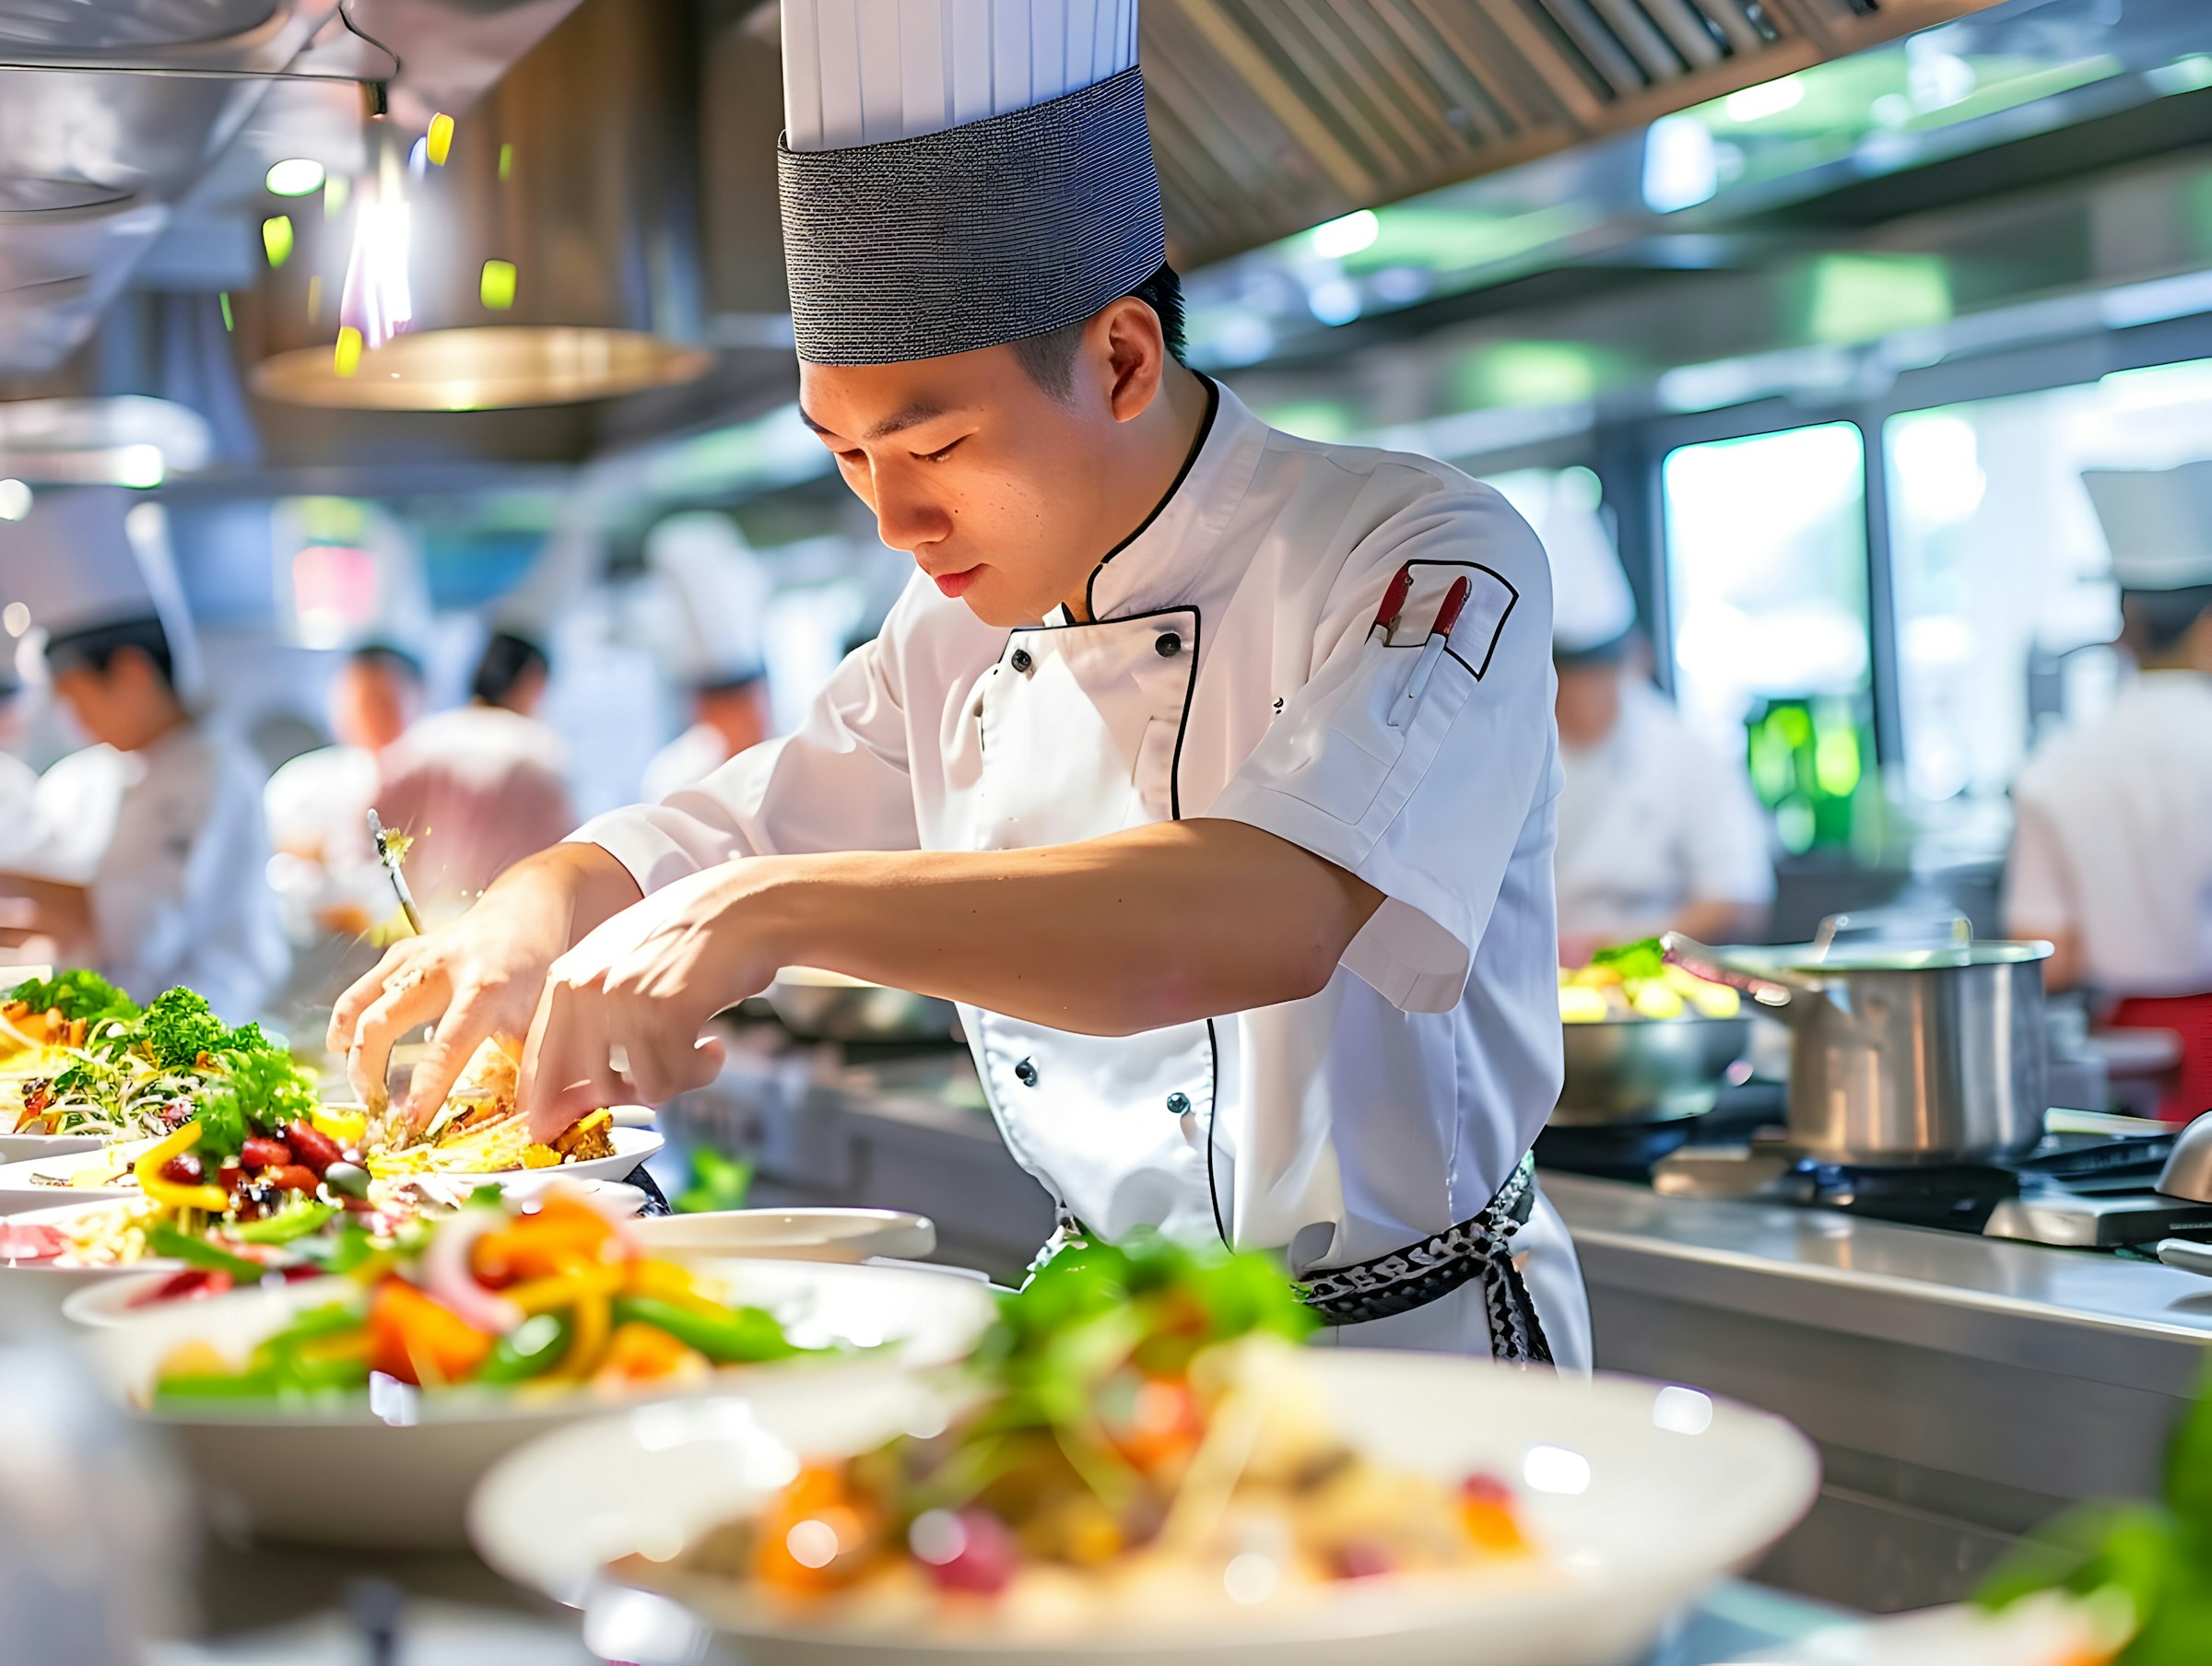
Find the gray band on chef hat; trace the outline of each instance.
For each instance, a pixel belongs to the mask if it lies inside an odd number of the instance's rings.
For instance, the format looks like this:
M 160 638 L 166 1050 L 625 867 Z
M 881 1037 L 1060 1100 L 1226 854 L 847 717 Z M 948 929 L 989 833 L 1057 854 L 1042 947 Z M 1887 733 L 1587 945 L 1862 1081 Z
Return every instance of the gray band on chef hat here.
M 1088 88 L 1000 116 L 890 142 L 819 151 L 779 150 L 782 216 L 798 358 L 825 366 L 890 363 L 956 354 L 1041 334 L 1087 319 L 1137 287 L 1165 263 L 1166 244 L 1159 185 L 1146 121 L 1142 72 L 1135 65 Z

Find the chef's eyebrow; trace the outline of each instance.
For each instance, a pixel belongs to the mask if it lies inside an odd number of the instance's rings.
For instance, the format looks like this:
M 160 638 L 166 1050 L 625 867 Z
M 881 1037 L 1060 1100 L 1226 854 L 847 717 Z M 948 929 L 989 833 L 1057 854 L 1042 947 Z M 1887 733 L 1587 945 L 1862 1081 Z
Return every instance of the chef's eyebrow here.
M 874 425 L 863 438 L 869 440 L 880 440 L 947 414 L 949 408 L 926 400 L 912 403 Z M 817 420 L 802 407 L 800 413 L 803 422 L 818 436 L 837 438 L 837 431 Z

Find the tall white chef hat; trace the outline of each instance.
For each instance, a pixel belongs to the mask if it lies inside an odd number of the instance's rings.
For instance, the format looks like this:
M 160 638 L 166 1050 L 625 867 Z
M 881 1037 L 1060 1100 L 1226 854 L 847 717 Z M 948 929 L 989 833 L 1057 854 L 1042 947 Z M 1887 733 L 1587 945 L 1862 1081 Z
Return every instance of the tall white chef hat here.
M 963 352 L 1048 333 L 1085 319 L 1148 279 L 1165 262 L 1165 229 L 1137 60 L 1137 0 L 782 0 L 786 130 L 778 156 L 787 270 L 799 358 L 818 364 L 883 364 Z
M 40 492 L 23 520 L 0 523 L 0 602 L 23 604 L 30 616 L 30 628 L 42 632 L 50 666 L 75 655 L 131 642 L 163 645 L 170 658 L 171 685 L 181 698 L 195 698 L 202 686 L 200 650 L 174 562 L 165 514 L 158 503 L 123 487 L 87 487 Z
M 700 690 L 749 684 L 765 675 L 763 622 L 773 587 L 769 573 L 726 515 L 704 511 L 676 514 L 657 523 L 648 534 L 644 550 L 649 568 L 662 580 L 670 607 L 668 631 L 675 651 L 674 674 L 685 684 Z
M 2171 591 L 2212 584 L 2212 461 L 2196 461 L 2159 471 L 2089 470 L 2082 475 L 2109 546 L 2114 581 L 2125 591 Z
M 1625 648 L 1637 618 L 1634 598 L 1610 534 L 1599 511 L 1600 498 L 1595 479 L 1585 469 L 1568 469 L 1555 478 L 1535 525 L 1550 561 L 1553 581 L 1553 647 L 1556 660 L 1594 660 L 1614 656 Z

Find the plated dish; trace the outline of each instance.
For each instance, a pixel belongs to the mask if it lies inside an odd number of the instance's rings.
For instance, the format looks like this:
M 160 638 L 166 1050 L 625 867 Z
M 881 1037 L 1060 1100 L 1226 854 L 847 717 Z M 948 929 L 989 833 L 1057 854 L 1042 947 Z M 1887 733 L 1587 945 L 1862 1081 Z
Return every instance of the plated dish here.
M 1585 1385 L 1465 1359 L 1289 1346 L 1307 1320 L 1268 1261 L 1200 1271 L 1181 1251 L 1144 1251 L 1115 1265 L 1116 1250 L 1048 1268 L 1006 1307 L 966 1372 L 932 1378 L 854 1371 L 801 1393 L 765 1384 L 744 1401 L 669 1403 L 564 1430 L 495 1467 L 471 1509 L 473 1542 L 508 1577 L 576 1603 L 634 1587 L 679 1602 L 759 1662 L 1011 1660 L 1465 1661 L 1469 1647 L 1531 1665 L 1626 1660 L 1701 1582 L 1756 1553 L 1809 1504 L 1818 1471 L 1808 1445 L 1784 1424 L 1680 1390 L 1618 1379 Z

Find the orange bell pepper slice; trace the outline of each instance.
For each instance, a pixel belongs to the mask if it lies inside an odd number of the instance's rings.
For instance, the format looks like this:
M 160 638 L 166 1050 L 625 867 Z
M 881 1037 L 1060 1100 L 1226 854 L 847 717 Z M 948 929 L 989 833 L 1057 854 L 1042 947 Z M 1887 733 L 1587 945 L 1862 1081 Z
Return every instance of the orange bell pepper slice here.
M 480 1367 L 494 1347 L 494 1339 L 401 1278 L 387 1278 L 375 1288 L 369 1315 L 371 1368 L 417 1386 L 449 1384 L 465 1379 Z

